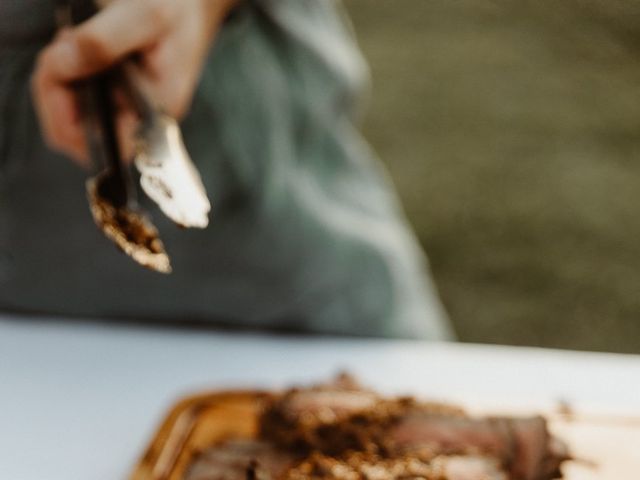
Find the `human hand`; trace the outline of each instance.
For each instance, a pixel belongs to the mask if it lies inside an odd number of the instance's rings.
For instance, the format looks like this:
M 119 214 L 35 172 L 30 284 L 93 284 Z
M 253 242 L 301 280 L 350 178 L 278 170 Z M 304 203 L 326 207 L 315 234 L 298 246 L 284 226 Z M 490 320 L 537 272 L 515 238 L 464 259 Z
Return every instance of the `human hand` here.
M 73 86 L 74 82 L 104 70 L 134 54 L 151 93 L 168 113 L 178 118 L 182 117 L 188 109 L 200 75 L 205 56 L 222 21 L 237 0 L 109 0 L 96 15 L 79 25 L 60 32 L 38 57 L 32 80 L 32 95 L 45 140 L 54 149 L 64 152 L 80 164 L 87 164 L 87 150 L 81 116 Z M 131 144 L 127 145 L 126 139 L 132 139 L 138 120 L 132 109 L 120 100 L 116 121 L 119 137 L 126 142 L 122 147 L 126 153 L 131 151 Z

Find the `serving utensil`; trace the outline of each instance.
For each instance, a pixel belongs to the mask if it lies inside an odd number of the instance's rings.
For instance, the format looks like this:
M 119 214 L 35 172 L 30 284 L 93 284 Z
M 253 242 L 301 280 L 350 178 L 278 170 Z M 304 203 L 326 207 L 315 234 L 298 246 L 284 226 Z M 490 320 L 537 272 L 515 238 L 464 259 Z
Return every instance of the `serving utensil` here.
M 125 253 L 140 264 L 159 272 L 166 273 L 171 272 L 170 260 L 158 235 L 158 231 L 137 203 L 129 171 L 122 158 L 115 126 L 115 119 L 112 95 L 114 78 L 114 72 L 105 72 L 80 82 L 77 86 L 84 123 L 89 153 L 94 166 L 100 172 L 86 181 L 87 196 L 95 223 L 109 239 Z M 60 26 L 80 23 L 90 17 L 96 9 L 90 2 L 74 0 L 58 0 L 57 20 Z
M 172 221 L 183 227 L 205 228 L 208 224 L 208 216 L 211 206 L 200 176 L 191 159 L 184 145 L 179 127 L 175 119 L 167 114 L 153 99 L 145 80 L 134 63 L 130 59 L 119 66 L 123 78 L 121 83 L 140 119 L 140 124 L 135 137 L 136 149 L 135 164 L 141 176 L 140 183 L 144 191 Z
M 101 172 L 87 180 L 86 185 L 87 195 L 94 221 L 107 237 L 111 240 L 125 253 L 142 265 L 162 273 L 171 273 L 171 267 L 169 258 L 160 239 L 156 228 L 137 203 L 129 172 L 121 157 L 115 132 L 114 117 L 110 95 L 111 91 L 108 73 L 90 80 L 84 86 L 84 111 L 90 154 L 95 163 L 105 165 Z

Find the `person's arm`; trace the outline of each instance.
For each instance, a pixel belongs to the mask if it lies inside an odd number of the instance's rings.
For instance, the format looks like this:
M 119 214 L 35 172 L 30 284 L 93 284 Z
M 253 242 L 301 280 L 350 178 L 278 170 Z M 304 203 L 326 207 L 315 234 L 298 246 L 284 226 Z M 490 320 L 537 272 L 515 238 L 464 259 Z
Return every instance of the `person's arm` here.
M 138 54 L 142 69 L 156 98 L 169 113 L 179 118 L 186 113 L 199 78 L 205 56 L 217 31 L 228 12 L 238 0 L 112 0 L 99 13 L 79 26 L 63 30 L 39 55 L 32 80 L 32 89 L 34 101 L 45 139 L 51 147 L 64 152 L 81 164 L 86 161 L 87 155 L 81 120 L 72 86 L 73 82 L 105 69 L 133 53 Z M 122 138 L 130 138 L 137 121 L 133 112 L 123 105 L 118 115 L 118 127 Z

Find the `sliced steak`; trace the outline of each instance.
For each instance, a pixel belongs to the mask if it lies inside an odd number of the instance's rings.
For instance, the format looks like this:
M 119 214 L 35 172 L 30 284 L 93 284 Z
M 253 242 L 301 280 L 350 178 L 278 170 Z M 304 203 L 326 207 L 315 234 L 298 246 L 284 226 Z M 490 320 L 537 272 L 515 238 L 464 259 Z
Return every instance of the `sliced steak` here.
M 520 418 L 499 417 L 471 418 L 461 409 L 444 404 L 419 402 L 412 398 L 384 398 L 373 392 L 360 388 L 350 377 L 341 377 L 337 382 L 306 389 L 293 389 L 269 398 L 259 419 L 259 440 L 241 440 L 229 441 L 200 454 L 185 480 L 489 480 L 549 480 L 561 478 L 560 466 L 568 457 L 566 444 L 549 434 L 545 419 L 539 416 Z
M 443 453 L 456 453 L 473 452 L 489 455 L 501 461 L 510 474 L 512 480 L 545 480 L 557 478 L 559 467 L 562 461 L 567 459 L 566 446 L 559 440 L 550 436 L 546 422 L 542 417 L 518 418 L 473 418 L 451 417 L 417 413 L 412 413 L 403 418 L 389 429 L 387 438 L 392 450 L 407 452 L 427 447 L 436 452 Z
M 499 419 L 474 419 L 467 417 L 459 417 L 425 414 L 421 412 L 413 412 L 400 419 L 390 427 L 387 433 L 387 439 L 393 450 L 408 451 L 427 446 L 440 453 L 458 453 L 468 451 L 476 451 L 493 455 L 500 458 L 509 458 L 513 452 L 512 435 L 507 423 Z
M 418 403 L 414 399 L 406 397 L 387 399 L 372 392 L 355 387 L 353 383 L 348 383 L 346 388 L 343 383 L 317 386 L 309 389 L 292 389 L 277 397 L 265 408 L 260 423 L 260 436 L 281 446 L 309 452 L 317 450 L 325 453 L 334 455 L 347 450 L 357 450 L 376 452 L 380 449 L 378 444 L 383 438 L 388 428 L 412 411 L 418 411 L 455 417 L 464 415 L 460 408 L 438 403 Z
M 246 480 L 253 475 L 254 479 L 263 480 L 281 478 L 287 470 L 299 460 L 295 455 L 278 449 L 266 442 L 241 439 L 243 440 L 230 440 L 210 448 L 199 454 L 187 473 L 184 480 Z
M 499 464 L 494 459 L 478 456 L 438 456 L 427 460 L 423 460 L 413 457 L 403 457 L 391 459 L 385 459 L 372 454 L 353 453 L 341 459 L 316 454 L 289 471 L 286 476 L 286 480 L 411 480 L 415 479 L 434 480 L 507 480 L 507 476 L 500 468 Z
M 260 436 L 285 448 L 310 451 L 316 449 L 319 445 L 324 443 L 322 432 L 329 426 L 347 424 L 357 415 L 376 409 L 381 399 L 376 394 L 367 391 L 331 386 L 320 386 L 305 390 L 292 389 L 286 392 L 271 402 L 265 409 L 260 420 Z M 346 445 L 335 445 L 340 450 L 345 449 Z

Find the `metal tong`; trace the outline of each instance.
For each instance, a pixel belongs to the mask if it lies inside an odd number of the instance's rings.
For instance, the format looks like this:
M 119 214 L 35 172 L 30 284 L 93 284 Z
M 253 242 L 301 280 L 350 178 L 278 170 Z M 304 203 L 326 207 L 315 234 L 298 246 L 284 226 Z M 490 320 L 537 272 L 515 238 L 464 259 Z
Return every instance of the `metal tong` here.
M 141 124 L 136 135 L 136 154 L 135 163 L 141 175 L 141 187 L 160 207 L 167 216 L 182 227 L 207 227 L 210 206 L 202 181 L 183 144 L 177 122 L 156 105 L 136 67 L 131 61 L 125 61 L 122 65 L 79 83 L 78 87 L 90 156 L 99 173 L 86 181 L 87 196 L 94 220 L 103 233 L 128 255 L 142 265 L 163 273 L 171 272 L 170 262 L 156 228 L 138 205 L 129 170 L 121 155 L 116 131 L 112 92 L 116 83 L 120 86 L 139 115 Z M 85 0 L 58 0 L 57 18 L 60 26 L 80 23 L 96 13 L 95 5 Z
M 205 228 L 208 224 L 208 216 L 211 206 L 199 174 L 192 162 L 184 145 L 179 127 L 175 119 L 164 112 L 162 108 L 154 102 L 145 81 L 133 62 L 124 62 L 120 67 L 122 79 L 121 83 L 131 103 L 139 115 L 141 122 L 136 135 L 136 149 L 135 164 L 141 176 L 140 183 L 145 193 L 154 201 L 168 217 L 180 226 L 187 227 Z
M 90 154 L 95 164 L 105 166 L 98 174 L 88 179 L 86 183 L 87 196 L 94 221 L 107 237 L 112 241 L 125 253 L 142 265 L 162 273 L 171 273 L 170 260 L 158 235 L 158 231 L 138 205 L 129 172 L 120 155 L 115 129 L 111 98 L 111 86 L 107 73 L 89 81 L 80 87 Z

